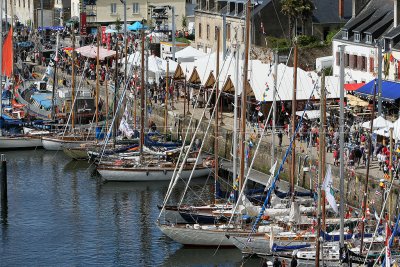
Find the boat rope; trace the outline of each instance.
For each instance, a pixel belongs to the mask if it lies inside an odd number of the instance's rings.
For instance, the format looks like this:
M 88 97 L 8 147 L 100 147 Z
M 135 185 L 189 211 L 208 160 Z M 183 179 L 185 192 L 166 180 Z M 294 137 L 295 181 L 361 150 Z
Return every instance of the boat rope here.
M 217 74 L 216 81 L 213 86 L 212 90 L 199 121 L 196 128 L 195 132 L 192 137 L 189 147 L 191 148 L 194 143 L 196 138 L 196 134 L 199 130 L 203 120 L 205 117 L 206 107 L 208 107 L 212 99 L 212 94 L 214 93 L 216 86 L 219 81 L 222 70 L 223 70 L 227 60 L 226 57 L 223 62 L 222 66 L 220 70 Z M 168 189 L 167 193 L 164 199 L 164 203 L 157 220 L 158 221 L 165 208 L 167 202 L 172 192 L 172 188 L 174 188 L 181 174 L 184 167 L 184 163 L 185 163 L 190 153 L 190 149 L 188 149 L 184 157 L 177 173 L 175 177 L 171 180 L 172 184 L 172 187 Z M 196 167 L 196 164 L 194 164 L 192 169 L 188 181 L 188 185 L 192 178 L 194 171 Z M 207 136 L 207 134 L 211 125 L 211 120 L 209 120 L 204 136 Z M 200 156 L 205 142 L 202 142 L 198 152 L 198 157 Z M 216 102 L 219 101 L 222 91 L 221 89 L 216 96 L 217 97 Z M 178 206 L 180 205 L 187 190 L 187 186 L 186 186 L 182 197 L 180 202 L 179 202 Z M 233 57 L 230 57 L 230 61 L 228 67 L 229 68 L 232 62 Z M 212 112 L 211 117 L 213 117 L 215 112 L 215 105 Z M 227 73 L 224 81 L 225 83 L 228 77 Z M 188 128 L 187 132 L 190 129 Z
M 182 148 L 179 155 L 178 159 L 175 165 L 174 171 L 171 179 L 169 185 L 166 195 L 164 199 L 164 204 L 168 200 L 170 193 L 173 189 L 176 183 L 175 181 L 178 170 L 178 166 L 180 166 L 180 164 L 186 162 L 184 161 L 181 162 L 181 160 L 184 152 L 185 154 L 184 147 L 189 136 L 190 131 L 192 124 L 194 121 L 194 116 L 195 112 L 194 111 L 198 105 L 199 98 L 201 90 L 199 90 L 197 94 L 193 111 L 193 113 L 190 117 L 189 123 L 186 130 L 184 140 L 183 138 L 182 144 Z M 211 53 L 209 53 L 207 60 L 207 65 L 206 65 L 208 68 L 209 60 L 210 62 Z M 203 81 L 204 79 L 206 74 L 207 67 L 203 73 Z M 204 109 L 204 112 L 205 112 L 207 106 L 209 102 L 207 102 L 207 104 Z M 198 131 L 194 131 L 196 132 L 192 135 L 196 135 Z M 191 145 L 190 145 L 188 151 L 193 146 Z M 214 49 L 216 46 L 216 44 L 214 44 Z M 205 113 L 203 113 L 203 117 L 204 115 Z M 211 93 L 210 96 L 211 98 Z

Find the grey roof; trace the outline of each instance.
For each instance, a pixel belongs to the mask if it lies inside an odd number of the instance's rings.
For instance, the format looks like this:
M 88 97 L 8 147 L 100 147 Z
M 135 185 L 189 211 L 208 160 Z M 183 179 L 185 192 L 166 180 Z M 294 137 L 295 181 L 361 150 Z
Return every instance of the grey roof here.
M 388 12 L 389 14 L 390 12 L 390 8 L 389 10 L 385 8 L 380 8 L 374 11 L 364 22 L 359 25 L 354 29 L 353 28 L 353 32 L 357 32 L 362 33 L 364 32 L 375 24 L 382 20 Z M 392 11 L 391 19 L 393 20 L 393 13 Z
M 385 38 L 392 39 L 396 37 L 400 34 L 400 26 L 399 26 L 395 28 L 394 28 L 384 35 Z
M 392 25 L 393 19 L 393 11 L 389 11 L 391 12 L 387 12 L 385 16 L 376 23 L 375 23 L 369 28 L 364 30 L 364 33 L 373 35 L 378 32 L 381 28 L 386 26 L 387 28 L 387 29 L 384 30 L 388 30 L 388 28 L 387 26 Z
M 322 24 L 333 23 L 344 23 L 351 18 L 352 14 L 352 0 L 344 0 L 344 18 L 339 17 L 339 0 L 313 0 L 315 8 L 313 12 L 313 22 Z

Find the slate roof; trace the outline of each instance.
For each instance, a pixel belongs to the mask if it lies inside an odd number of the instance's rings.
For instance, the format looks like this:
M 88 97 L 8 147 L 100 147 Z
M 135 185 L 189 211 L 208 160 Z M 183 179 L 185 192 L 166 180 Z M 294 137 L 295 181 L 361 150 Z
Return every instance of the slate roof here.
M 321 24 L 340 23 L 344 23 L 351 18 L 352 14 L 352 0 L 344 0 L 344 18 L 339 17 L 339 0 L 313 0 L 315 8 L 313 12 L 313 22 Z

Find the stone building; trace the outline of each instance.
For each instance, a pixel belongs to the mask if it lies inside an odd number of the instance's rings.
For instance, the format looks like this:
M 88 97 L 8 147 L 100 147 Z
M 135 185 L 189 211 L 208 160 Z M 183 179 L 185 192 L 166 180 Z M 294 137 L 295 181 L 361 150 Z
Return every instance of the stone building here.
M 41 0 L 15 0 L 11 2 L 13 3 L 13 7 L 9 6 L 8 10 L 8 16 L 13 12 L 15 18 L 18 18 L 19 22 L 25 25 L 33 25 L 33 27 L 42 26 L 41 19 Z M 54 8 L 55 0 L 48 0 L 43 2 L 43 26 L 54 26 Z

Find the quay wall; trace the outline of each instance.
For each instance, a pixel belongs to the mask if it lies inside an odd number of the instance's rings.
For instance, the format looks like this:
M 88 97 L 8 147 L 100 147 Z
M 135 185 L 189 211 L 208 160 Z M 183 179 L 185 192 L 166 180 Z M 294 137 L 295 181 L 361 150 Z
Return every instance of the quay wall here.
M 296 153 L 296 180 L 298 185 L 307 189 L 311 186 L 315 188 L 315 181 L 317 180 L 318 160 L 315 155 L 310 156 L 303 153 Z M 364 193 L 365 178 L 365 174 L 355 171 L 350 171 L 345 169 L 345 194 L 346 202 L 357 208 L 361 207 Z M 253 168 L 268 174 L 271 165 L 272 144 L 265 139 L 260 143 L 260 148 L 254 163 Z M 232 141 L 233 131 L 222 125 L 219 132 L 219 156 L 226 159 L 232 159 Z M 370 209 L 373 217 L 372 206 L 380 215 L 382 199 L 375 191 L 383 192 L 379 186 L 379 179 L 382 177 L 374 177 L 370 174 L 368 186 L 369 190 L 368 196 Z M 182 118 L 183 116 L 169 111 L 168 124 L 173 139 L 178 139 L 183 130 L 187 129 L 191 117 Z M 209 119 L 202 121 L 196 137 L 204 141 L 203 152 L 213 153 L 214 149 L 214 128 L 212 123 L 206 136 L 204 135 L 207 129 L 209 123 Z M 154 107 L 151 119 L 155 122 L 158 127 L 159 131 L 162 131 L 164 123 L 164 109 L 159 107 Z M 398 200 L 399 187 L 398 183 L 394 183 L 391 192 L 391 199 L 392 204 L 391 211 L 395 211 L 396 204 Z M 284 169 L 279 178 L 287 181 L 289 180 L 291 161 L 291 154 L 289 154 L 288 159 L 284 165 Z M 331 165 L 332 177 L 335 189 L 339 189 L 339 167 Z M 275 155 L 279 165 L 286 152 L 286 147 L 281 147 L 275 146 Z M 190 138 L 199 124 L 199 119 L 194 119 L 190 128 Z M 249 157 L 252 158 L 258 138 L 257 139 Z M 336 199 L 339 203 L 339 191 L 337 190 L 335 194 Z M 304 166 L 314 166 L 305 171 Z M 184 131 L 181 138 L 183 139 Z M 248 160 L 250 165 L 251 159 Z

